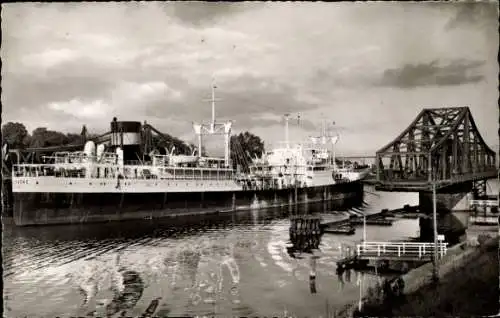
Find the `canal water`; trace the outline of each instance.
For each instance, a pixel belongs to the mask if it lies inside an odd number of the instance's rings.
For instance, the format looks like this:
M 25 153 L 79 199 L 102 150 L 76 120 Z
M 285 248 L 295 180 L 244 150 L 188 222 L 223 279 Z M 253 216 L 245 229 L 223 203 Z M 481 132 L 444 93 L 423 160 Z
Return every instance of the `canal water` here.
M 311 257 L 292 257 L 287 248 L 290 244 L 288 216 L 292 213 L 318 212 L 327 220 L 345 217 L 346 211 L 330 211 L 322 204 L 289 208 L 248 211 L 209 217 L 203 216 L 179 219 L 133 221 L 116 223 L 17 228 L 11 225 L 3 225 L 4 312 L 6 317 L 128 316 L 135 317 L 149 312 L 156 317 L 203 316 L 268 316 L 323 317 L 359 299 L 361 274 L 349 270 L 337 276 L 335 261 L 340 258 L 341 243 L 359 241 L 364 233 L 362 227 L 358 227 L 354 236 L 324 234 L 320 239 L 315 268 L 315 291 L 310 287 Z M 400 208 L 405 204 L 418 205 L 418 193 L 379 193 L 367 186 L 362 206 L 346 207 L 348 211 L 377 212 L 384 208 Z M 390 227 L 367 226 L 367 240 L 401 240 L 418 236 L 418 219 L 400 219 Z M 376 278 L 365 273 L 362 292 Z

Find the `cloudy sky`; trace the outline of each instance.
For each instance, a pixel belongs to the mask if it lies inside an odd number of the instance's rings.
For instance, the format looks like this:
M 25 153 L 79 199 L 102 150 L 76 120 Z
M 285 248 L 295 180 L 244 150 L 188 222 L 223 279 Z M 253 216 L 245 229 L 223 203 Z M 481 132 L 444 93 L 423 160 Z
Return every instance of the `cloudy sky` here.
M 2 5 L 2 121 L 23 121 L 29 130 L 42 126 L 67 132 L 78 132 L 84 122 L 92 132 L 106 132 L 113 115 L 123 120 L 146 120 L 160 130 L 193 141 L 191 122 L 211 118 L 210 104 L 202 100 L 209 97 L 212 78 L 216 79 L 220 101 L 216 110 L 220 118 L 234 120 L 234 131 L 249 130 L 270 143 L 283 139 L 283 113 L 300 114 L 301 122 L 291 121 L 291 137 L 297 140 L 316 133 L 323 120 L 335 123 L 342 136 L 337 148 L 345 155 L 372 154 L 399 134 L 424 107 L 469 106 L 484 138 L 492 146 L 498 145 L 498 74 L 497 51 L 498 46 L 497 5 L 492 3 L 320 3 L 214 3 L 125 2 L 121 3 L 18 3 Z

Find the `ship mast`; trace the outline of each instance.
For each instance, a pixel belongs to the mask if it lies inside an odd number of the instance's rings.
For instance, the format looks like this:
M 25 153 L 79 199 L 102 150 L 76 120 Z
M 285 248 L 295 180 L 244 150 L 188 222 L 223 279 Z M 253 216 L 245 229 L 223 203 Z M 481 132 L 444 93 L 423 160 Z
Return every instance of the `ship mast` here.
M 225 154 L 224 158 L 226 167 L 230 167 L 230 137 L 232 125 L 232 121 L 228 121 L 224 123 L 217 123 L 215 116 L 215 102 L 221 100 L 215 98 L 215 90 L 217 87 L 215 83 L 215 79 L 212 79 L 212 93 L 211 99 L 203 100 L 211 102 L 212 110 L 212 118 L 210 124 L 201 124 L 193 123 L 193 128 L 198 136 L 198 157 L 201 157 L 202 141 L 202 136 L 205 135 L 223 134 L 225 138 Z
M 321 117 L 323 117 L 322 122 L 322 137 L 325 137 L 326 135 L 326 126 L 324 116 Z
M 332 134 L 331 133 L 329 138 L 332 144 L 332 153 L 333 157 L 332 158 L 332 164 L 336 165 L 335 156 L 335 145 L 340 137 L 338 132 L 336 129 L 336 136 L 332 136 Z M 335 126 L 335 121 L 333 121 L 332 124 L 333 130 Z
M 286 148 L 289 148 L 289 118 L 290 114 L 286 114 L 284 115 L 285 119 L 285 140 Z
M 210 101 L 211 101 L 212 107 L 212 116 L 211 129 L 211 133 L 214 133 L 215 129 L 215 101 L 216 103 L 215 94 L 215 89 L 217 88 L 215 84 L 215 79 L 213 79 L 212 82 L 212 97 Z

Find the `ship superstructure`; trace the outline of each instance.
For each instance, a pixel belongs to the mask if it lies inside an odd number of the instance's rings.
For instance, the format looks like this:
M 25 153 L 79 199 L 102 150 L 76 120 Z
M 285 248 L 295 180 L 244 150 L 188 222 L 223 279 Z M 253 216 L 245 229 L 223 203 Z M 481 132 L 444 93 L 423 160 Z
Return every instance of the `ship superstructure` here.
M 252 185 L 262 189 L 273 188 L 280 189 L 294 187 L 304 188 L 326 186 L 342 183 L 358 181 L 364 178 L 368 173 L 367 169 L 356 169 L 353 165 L 343 166 L 337 165 L 334 148 L 339 139 L 339 135 L 332 135 L 327 133 L 325 128 L 322 129 L 321 135 L 310 137 L 310 142 L 303 143 L 299 142 L 291 143 L 288 139 L 288 122 L 289 118 L 287 114 L 285 117 L 285 141 L 278 143 L 278 145 L 267 152 L 260 158 L 256 159 L 250 167 L 250 173 L 248 176 Z

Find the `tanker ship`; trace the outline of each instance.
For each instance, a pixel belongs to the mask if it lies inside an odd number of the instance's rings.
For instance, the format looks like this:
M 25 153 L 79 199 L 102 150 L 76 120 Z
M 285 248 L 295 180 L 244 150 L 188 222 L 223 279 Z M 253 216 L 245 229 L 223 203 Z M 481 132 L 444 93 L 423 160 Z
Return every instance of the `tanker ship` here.
M 155 150 L 145 154 L 141 143 L 144 136 L 140 122 L 118 121 L 115 117 L 111 123 L 111 139 L 103 144 L 88 140 L 81 152 L 58 152 L 44 158 L 44 162 L 36 164 L 14 164 L 12 170 L 13 221 L 19 226 L 27 225 L 102 222 L 132 219 L 148 219 L 189 214 L 219 213 L 321 201 L 335 201 L 341 204 L 346 200 L 362 200 L 363 190 L 361 179 L 369 173 L 367 169 L 360 170 L 352 166 L 341 166 L 336 163 L 334 148 L 339 136 L 325 136 L 313 137 L 306 143 L 293 143 L 288 141 L 288 119 L 286 115 L 286 141 L 264 153 L 244 167 L 232 163 L 230 159 L 230 148 L 232 122 L 217 123 L 215 119 L 214 93 L 212 89 L 212 121 L 207 124 L 193 124 L 194 131 L 198 138 L 198 147 L 189 155 L 174 154 L 174 149 Z M 224 136 L 224 157 L 211 157 L 202 155 L 202 135 L 220 134 Z

